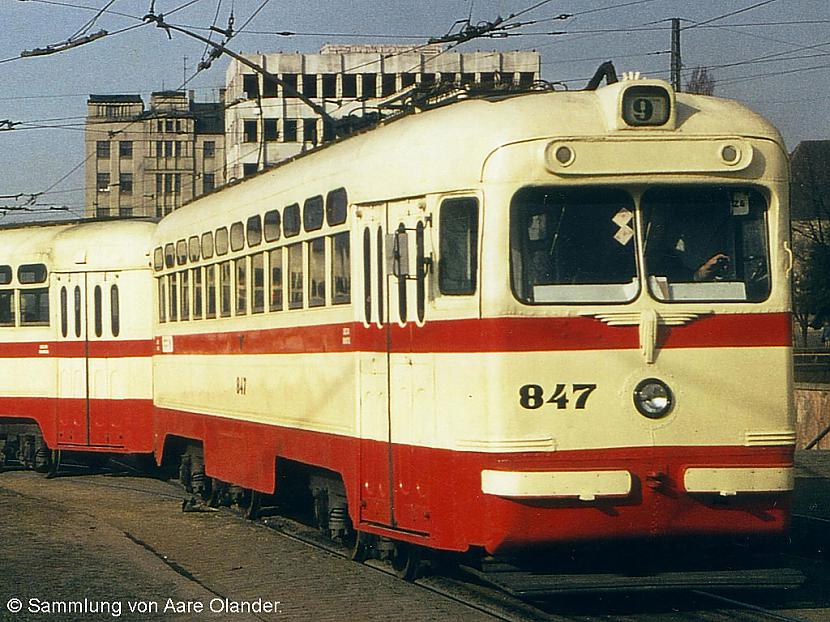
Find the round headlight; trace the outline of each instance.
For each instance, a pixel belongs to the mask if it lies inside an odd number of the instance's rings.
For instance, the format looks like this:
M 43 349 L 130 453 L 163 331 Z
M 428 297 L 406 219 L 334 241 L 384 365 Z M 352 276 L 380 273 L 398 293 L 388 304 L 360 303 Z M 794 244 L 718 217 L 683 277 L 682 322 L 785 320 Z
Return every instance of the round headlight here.
M 635 388 L 633 396 L 635 406 L 640 413 L 648 418 L 657 419 L 665 416 L 671 411 L 674 402 L 673 395 L 667 384 L 660 380 L 654 378 L 650 378 L 641 381 Z

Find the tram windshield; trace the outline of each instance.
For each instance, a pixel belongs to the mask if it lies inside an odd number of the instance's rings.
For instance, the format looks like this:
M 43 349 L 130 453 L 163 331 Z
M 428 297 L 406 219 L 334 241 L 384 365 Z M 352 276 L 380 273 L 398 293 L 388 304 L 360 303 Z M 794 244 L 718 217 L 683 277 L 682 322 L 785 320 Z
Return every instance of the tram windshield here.
M 770 288 L 766 217 L 766 201 L 756 190 L 718 187 L 665 187 L 652 189 L 644 193 L 641 204 L 644 225 L 644 251 L 649 290 L 656 299 L 667 301 L 762 301 L 768 296 Z
M 561 303 L 626 302 L 635 298 L 639 290 L 636 265 L 634 205 L 630 195 L 619 189 L 577 189 L 538 187 L 521 189 L 514 197 L 511 206 L 511 261 L 513 289 L 520 301 L 528 303 Z
M 632 302 L 641 291 L 637 267 L 638 241 L 642 241 L 647 287 L 651 296 L 662 301 L 765 301 L 770 290 L 766 200 L 758 191 L 748 188 L 716 187 L 655 187 L 644 192 L 638 208 L 630 194 L 620 189 L 596 188 L 558 188 L 546 186 L 520 189 L 512 198 L 510 216 L 511 281 L 514 293 L 521 302 L 532 304 L 616 303 Z M 642 236 L 637 235 L 636 227 L 642 226 Z

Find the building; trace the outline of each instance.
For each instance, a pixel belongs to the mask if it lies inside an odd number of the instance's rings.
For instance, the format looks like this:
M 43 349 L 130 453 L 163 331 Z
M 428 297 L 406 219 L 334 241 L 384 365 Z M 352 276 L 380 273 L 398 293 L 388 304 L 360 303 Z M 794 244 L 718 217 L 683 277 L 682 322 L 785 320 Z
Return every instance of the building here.
M 195 197 L 211 190 L 225 181 L 224 102 L 196 103 L 193 96 L 180 91 L 153 92 L 148 109 L 139 95 L 89 95 L 85 131 L 86 168 L 85 173 L 86 215 L 90 217 L 127 216 L 162 216 Z
M 443 46 L 355 45 L 325 45 L 318 54 L 280 53 L 243 55 L 248 59 L 292 86 L 336 118 L 361 110 L 371 110 L 380 100 L 415 84 L 432 84 L 439 82 L 492 85 L 503 83 L 529 85 L 540 78 L 540 55 L 536 52 L 444 52 Z M 322 121 L 307 104 L 238 61 L 233 59 L 226 73 L 227 106 L 225 119 L 226 139 L 226 168 L 229 179 L 240 178 L 295 155 L 321 142 L 324 129 Z

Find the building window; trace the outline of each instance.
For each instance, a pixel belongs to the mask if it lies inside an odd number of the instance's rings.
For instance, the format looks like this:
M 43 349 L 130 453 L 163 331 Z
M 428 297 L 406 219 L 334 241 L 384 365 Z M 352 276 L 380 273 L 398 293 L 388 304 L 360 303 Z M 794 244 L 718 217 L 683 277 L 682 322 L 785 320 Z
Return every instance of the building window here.
M 256 163 L 243 163 L 243 177 L 247 177 L 256 174 L 258 166 Z
M 133 192 L 133 173 L 121 173 L 119 177 L 119 182 L 120 194 L 125 195 L 131 195 Z
M 172 119 L 167 119 L 169 120 L 165 120 L 165 132 L 170 132 L 171 134 L 174 130 L 174 124 Z
M 175 122 L 175 129 L 176 133 L 182 133 L 182 121 L 177 119 Z
M 416 83 L 416 75 L 413 73 L 403 73 L 401 76 L 401 81 L 402 89 L 413 85 Z
M 132 207 L 119 207 L 119 216 L 124 217 L 132 217 L 134 213 L 134 211 Z
M 303 74 L 303 93 L 306 97 L 311 98 L 315 98 L 318 96 L 317 85 L 317 76 L 314 74 Z
M 277 124 L 277 118 L 267 118 L 263 120 L 264 141 L 278 141 Z
M 258 74 L 243 74 L 243 90 L 247 99 L 254 99 L 259 97 L 259 78 Z
M 119 154 L 120 158 L 124 159 L 128 159 L 132 158 L 133 152 L 133 145 L 132 141 L 119 141 Z
M 375 74 L 362 74 L 362 97 L 367 99 L 376 97 L 377 87 L 377 78 Z
M 167 140 L 169 141 L 164 141 L 164 154 L 163 152 L 164 157 L 172 157 L 173 155 L 173 141 L 171 140 Z
M 179 173 L 175 173 L 174 176 L 174 191 L 177 195 L 181 193 L 181 174 Z
M 342 96 L 345 98 L 357 98 L 357 74 L 342 74 Z
M 110 141 L 96 141 L 96 154 L 97 158 L 102 159 L 106 159 L 110 158 Z
M 109 191 L 110 179 L 110 173 L 97 173 L 96 180 L 96 187 L 99 192 L 105 192 Z
M 155 193 L 157 197 L 161 196 L 163 187 L 162 184 L 163 174 L 155 174 L 155 185 L 156 189 Z
M 278 94 L 277 89 L 277 83 L 271 79 L 267 76 L 263 76 L 263 97 L 270 98 L 277 97 Z
M 431 85 L 435 83 L 436 79 L 436 73 L 423 73 L 420 80 L 421 84 L 426 85 Z
M 216 151 L 216 146 L 215 141 L 205 141 L 203 144 L 203 158 L 214 158 Z
M 308 118 L 303 120 L 303 141 L 308 143 L 317 144 L 317 118 Z
M 243 141 L 249 143 L 253 143 L 257 142 L 257 133 L 258 135 L 257 126 L 257 120 L 244 120 L 243 125 Z
M 283 82 L 287 85 L 284 95 L 287 98 L 296 97 L 296 93 L 298 90 L 298 74 L 286 73 L 288 74 L 283 74 L 282 78 Z
M 336 74 L 322 74 L 322 97 L 327 98 L 332 98 L 336 97 Z
M 530 87 L 534 83 L 535 75 L 533 72 L 519 72 L 519 85 L 522 87 Z
M 164 194 L 172 194 L 173 188 L 173 178 L 172 174 L 164 174 Z
M 396 91 L 396 74 L 388 74 L 384 73 L 386 74 L 382 74 L 382 96 L 388 96 L 392 94 Z
M 283 142 L 297 142 L 298 138 L 298 123 L 296 119 L 285 119 L 283 123 Z
M 158 133 L 162 133 L 164 129 L 163 122 L 160 118 L 158 121 L 157 119 L 157 131 Z
M 215 188 L 215 175 L 211 173 L 205 173 L 203 176 L 203 193 L 207 193 L 213 191 Z
M 182 141 L 175 141 L 174 144 L 174 155 L 177 157 L 181 157 L 182 153 Z

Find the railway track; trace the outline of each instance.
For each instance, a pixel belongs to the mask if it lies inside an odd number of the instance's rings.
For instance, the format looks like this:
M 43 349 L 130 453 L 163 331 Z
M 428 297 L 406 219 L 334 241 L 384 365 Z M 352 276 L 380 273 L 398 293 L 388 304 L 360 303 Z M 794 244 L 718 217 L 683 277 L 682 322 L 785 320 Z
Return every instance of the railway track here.
M 758 604 L 758 599 L 737 598 L 717 592 L 699 589 L 674 591 L 665 593 L 625 594 L 562 595 L 525 601 L 485 583 L 464 568 L 453 567 L 416 579 L 413 583 L 422 589 L 498 620 L 521 622 L 532 620 L 548 620 L 554 622 L 578 622 L 596 620 L 598 615 L 608 622 L 652 621 L 689 622 L 693 620 L 755 622 L 778 620 L 789 622 L 804 622 L 809 619 Z M 315 528 L 294 517 L 279 515 L 265 515 L 255 521 L 264 528 L 329 554 L 348 559 L 350 552 L 347 547 L 326 537 Z M 141 485 L 140 480 L 115 477 L 111 476 L 88 476 L 72 477 L 75 482 L 96 488 L 123 490 L 160 499 L 186 499 L 187 495 L 176 485 L 171 483 L 162 490 L 157 487 Z M 395 575 L 390 564 L 376 560 L 368 560 L 365 565 L 380 573 Z M 217 511 L 244 520 L 244 512 L 234 508 L 203 508 L 203 511 Z M 119 464 L 122 476 L 138 473 L 131 466 Z M 79 469 L 76 473 L 93 475 L 96 471 Z M 187 568 L 173 569 L 187 578 Z

